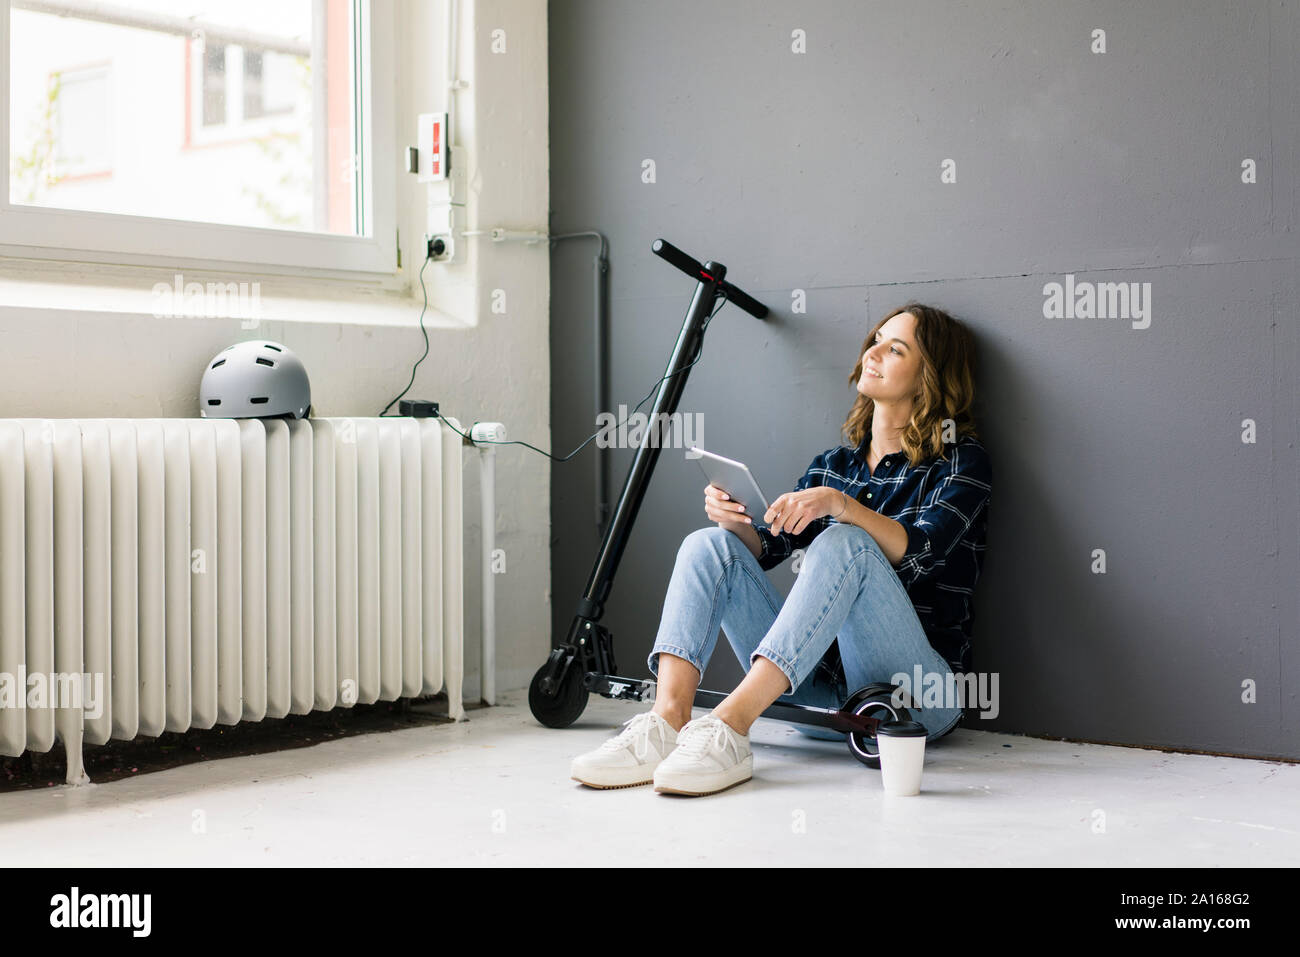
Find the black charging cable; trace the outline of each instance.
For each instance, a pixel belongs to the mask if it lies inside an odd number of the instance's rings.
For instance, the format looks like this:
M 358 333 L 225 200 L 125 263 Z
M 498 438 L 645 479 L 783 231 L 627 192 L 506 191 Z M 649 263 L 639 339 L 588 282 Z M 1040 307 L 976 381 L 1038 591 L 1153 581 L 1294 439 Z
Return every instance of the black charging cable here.
M 520 444 L 558 462 L 566 461 L 574 456 L 604 430 L 600 428 L 579 446 L 567 455 L 559 458 L 520 440 L 474 440 L 453 426 L 439 414 L 437 403 L 418 403 L 411 401 L 402 405 L 412 409 L 417 416 L 422 412 L 427 416 L 441 418 L 448 427 L 474 445 L 489 444 Z M 674 372 L 668 373 L 658 379 L 649 392 L 628 415 L 634 414 L 654 393 L 662 382 L 672 376 L 687 371 L 702 358 L 704 335 L 712 319 L 727 301 L 725 289 L 719 288 L 718 293 L 719 301 L 702 326 L 697 345 L 695 356 L 692 361 Z M 627 418 L 617 425 L 626 425 Z
M 424 280 L 424 271 L 432 257 L 432 250 L 427 248 L 426 257 L 419 271 L 419 279 L 423 297 L 423 303 L 419 318 L 419 327 L 424 339 L 425 348 L 423 354 L 414 364 L 408 385 L 391 401 L 384 408 L 379 414 L 381 418 L 408 392 L 413 384 L 418 367 L 428 354 L 429 350 L 429 341 L 427 331 L 424 325 L 424 318 L 428 303 L 427 290 Z

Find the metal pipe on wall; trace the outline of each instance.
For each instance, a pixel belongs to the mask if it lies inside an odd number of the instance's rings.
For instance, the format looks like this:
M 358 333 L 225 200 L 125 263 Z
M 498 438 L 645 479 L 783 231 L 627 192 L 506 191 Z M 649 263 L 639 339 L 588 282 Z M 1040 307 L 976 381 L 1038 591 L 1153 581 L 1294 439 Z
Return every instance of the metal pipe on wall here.
M 495 469 L 496 451 L 493 445 L 485 445 L 480 447 L 482 549 L 481 572 L 482 589 L 481 694 L 482 701 L 489 706 L 495 704 L 495 586 L 493 563 L 493 553 L 495 549 Z

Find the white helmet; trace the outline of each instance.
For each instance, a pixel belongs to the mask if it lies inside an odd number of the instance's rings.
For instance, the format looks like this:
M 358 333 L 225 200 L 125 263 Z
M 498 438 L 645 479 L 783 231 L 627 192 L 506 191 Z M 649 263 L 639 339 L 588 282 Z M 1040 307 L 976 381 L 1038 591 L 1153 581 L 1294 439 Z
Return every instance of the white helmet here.
M 306 417 L 311 404 L 310 384 L 304 365 L 296 355 L 282 344 L 263 340 L 239 342 L 217 354 L 207 366 L 200 385 L 200 416 L 205 417 L 236 418 Z

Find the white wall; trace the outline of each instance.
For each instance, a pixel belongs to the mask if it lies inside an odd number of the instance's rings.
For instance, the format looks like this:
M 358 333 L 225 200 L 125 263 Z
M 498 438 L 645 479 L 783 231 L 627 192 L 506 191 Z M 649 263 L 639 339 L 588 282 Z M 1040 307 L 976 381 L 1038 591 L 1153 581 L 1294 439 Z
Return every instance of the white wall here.
M 70 264 L 40 268 L 13 261 L 0 262 L 0 417 L 196 417 L 199 381 L 206 361 L 231 342 L 253 337 L 280 340 L 300 354 L 310 372 L 317 415 L 375 415 L 406 383 L 424 344 L 415 323 L 420 304 L 418 285 L 406 306 L 320 303 L 330 321 L 305 321 L 302 302 L 280 308 L 263 286 L 263 321 L 254 333 L 241 329 L 238 319 L 154 318 L 147 304 L 123 308 L 121 290 L 90 281 L 98 272 Z M 500 420 L 514 437 L 549 450 L 549 271 L 547 246 L 494 245 L 486 239 L 467 239 L 469 256 L 462 266 L 428 265 L 431 305 L 430 350 L 408 395 L 438 400 L 443 411 L 468 425 L 477 420 Z M 470 85 L 459 94 L 458 142 L 466 147 L 472 195 L 467 225 L 545 229 L 548 217 L 546 7 L 543 1 L 462 0 L 460 74 Z M 550 648 L 550 470 L 546 459 L 520 446 L 501 446 L 497 472 L 497 545 L 506 552 L 506 572 L 497 576 L 498 690 L 524 687 Z M 401 0 L 402 41 L 421 53 L 418 69 L 399 69 L 398 144 L 414 143 L 416 112 L 435 108 L 441 95 L 445 1 Z M 477 701 L 480 609 L 478 589 L 479 495 L 477 452 L 466 448 L 466 701 Z M 423 188 L 404 175 L 399 196 L 404 270 L 412 281 L 421 261 L 415 252 L 424 223 Z M 507 30 L 507 53 L 490 54 L 491 30 Z M 148 290 L 172 271 L 141 272 L 138 290 Z M 506 290 L 507 314 L 490 312 L 494 289 Z M 21 280 L 42 274 L 54 277 L 44 301 L 41 287 Z

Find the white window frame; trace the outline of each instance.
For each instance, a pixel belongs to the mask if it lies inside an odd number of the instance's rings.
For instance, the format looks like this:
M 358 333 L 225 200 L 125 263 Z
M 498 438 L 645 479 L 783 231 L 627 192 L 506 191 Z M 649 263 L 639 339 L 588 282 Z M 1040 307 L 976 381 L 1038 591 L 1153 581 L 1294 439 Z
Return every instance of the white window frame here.
M 368 213 L 369 236 L 336 235 L 270 228 L 227 225 L 110 213 L 15 205 L 10 202 L 9 166 L 10 146 L 10 1 L 0 0 L 0 207 L 0 256 L 119 265 L 204 268 L 292 276 L 317 276 L 374 281 L 397 275 L 396 229 L 395 62 L 398 57 L 395 6 L 390 0 L 351 0 L 367 40 L 360 52 L 363 69 L 370 70 L 370 82 L 361 103 L 363 152 L 371 170 L 361 205 Z

